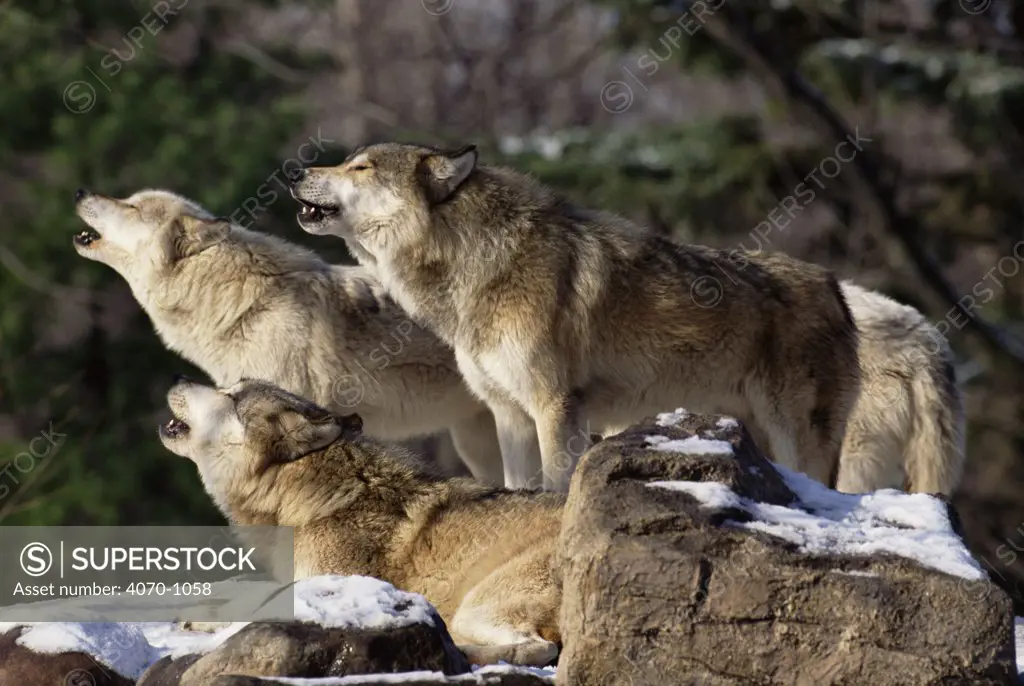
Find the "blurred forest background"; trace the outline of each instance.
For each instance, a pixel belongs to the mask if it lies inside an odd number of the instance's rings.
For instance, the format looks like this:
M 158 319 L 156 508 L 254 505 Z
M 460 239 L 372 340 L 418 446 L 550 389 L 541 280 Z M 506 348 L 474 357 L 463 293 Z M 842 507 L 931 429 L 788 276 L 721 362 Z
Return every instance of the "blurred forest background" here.
M 244 224 L 306 243 L 336 262 L 348 260 L 341 241 L 313 240 L 294 226 L 294 204 L 280 185 L 305 141 L 320 141 L 311 164 L 335 164 L 356 144 L 383 139 L 479 145 L 485 161 L 516 164 L 590 205 L 620 211 L 688 242 L 790 252 L 920 308 L 949 335 L 969 410 L 968 469 L 955 501 L 970 545 L 1024 611 L 1024 519 L 1024 65 L 1024 4 L 1010 0 L 635 0 L 364 0 L 252 2 L 222 0 L 0 0 L 0 520 L 2 524 L 213 524 L 220 522 L 191 465 L 165 452 L 155 436 L 172 373 L 202 374 L 164 349 L 124 283 L 110 268 L 77 257 L 70 238 L 82 226 L 72 210 L 75 187 L 121 196 L 147 186 L 170 188 Z M 800 201 L 794 212 L 784 212 L 787 195 Z M 851 134 L 859 145 L 836 147 Z

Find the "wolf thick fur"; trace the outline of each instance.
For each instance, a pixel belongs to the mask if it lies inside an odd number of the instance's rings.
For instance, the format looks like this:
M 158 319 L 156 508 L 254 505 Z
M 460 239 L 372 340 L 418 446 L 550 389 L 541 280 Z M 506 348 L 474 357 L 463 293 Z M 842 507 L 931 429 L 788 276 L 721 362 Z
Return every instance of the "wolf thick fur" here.
M 560 593 L 552 576 L 551 559 L 559 531 L 564 500 L 559 494 L 515 492 L 480 484 L 468 478 L 443 479 L 405 452 L 357 438 L 362 423 L 357 415 L 337 416 L 316 405 L 265 382 L 245 380 L 228 389 L 217 389 L 182 379 L 168 392 L 168 404 L 175 418 L 159 428 L 161 441 L 171 451 L 196 463 L 206 490 L 232 524 L 294 527 L 295 579 L 331 573 L 368 575 L 423 595 L 439 610 L 454 638 L 474 662 L 503 660 L 543 665 L 557 656 Z
M 105 263 L 124 277 L 164 343 L 208 374 L 218 385 L 229 385 L 243 377 L 262 378 L 338 412 L 358 412 L 365 422 L 367 435 L 384 440 L 400 440 L 450 430 L 457 450 L 476 478 L 502 485 L 497 438 L 490 411 L 464 386 L 452 352 L 432 332 L 417 325 L 386 295 L 381 284 L 364 268 L 328 264 L 308 250 L 269 235 L 243 229 L 213 215 L 191 201 L 165 191 L 143 190 L 124 200 L 86 193 L 76 202 L 76 211 L 98 236 L 75 239 L 76 250 L 85 257 Z
M 915 309 L 844 280 L 841 286 L 859 329 L 859 354 L 861 366 L 861 390 L 848 422 L 841 459 L 837 489 L 846 492 L 866 492 L 884 488 L 902 488 L 909 491 L 952 495 L 961 478 L 965 459 L 965 422 L 961 396 L 955 383 L 952 351 L 943 336 Z
M 452 152 L 388 142 L 360 149 L 339 167 L 310 169 L 293 186 L 293 195 L 305 204 L 298 221 L 309 233 L 342 235 L 406 311 L 431 327 L 454 349 L 460 370 L 474 392 L 492 408 L 498 427 L 507 485 L 521 486 L 542 468 L 545 489 L 563 490 L 590 437 L 581 427 L 584 417 L 599 427 L 620 426 L 648 413 L 682 405 L 695 411 L 732 414 L 746 420 L 776 461 L 834 485 L 846 420 L 858 392 L 857 331 L 834 276 L 825 269 L 779 255 L 756 257 L 680 244 L 637 230 L 621 217 L 576 207 L 561 195 L 512 170 L 477 165 L 473 147 Z M 540 460 L 533 446 L 539 437 Z

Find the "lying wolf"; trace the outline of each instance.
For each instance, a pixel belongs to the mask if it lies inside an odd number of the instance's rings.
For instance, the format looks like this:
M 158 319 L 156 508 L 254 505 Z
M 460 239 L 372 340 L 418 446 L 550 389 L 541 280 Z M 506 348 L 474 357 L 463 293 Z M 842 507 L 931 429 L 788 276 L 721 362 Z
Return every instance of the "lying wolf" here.
M 375 577 L 426 597 L 439 610 L 456 642 L 471 661 L 481 664 L 501 660 L 521 664 L 546 665 L 558 655 L 560 593 L 552 576 L 551 558 L 559 531 L 564 500 L 560 495 L 512 491 L 486 486 L 467 478 L 443 479 L 402 451 L 357 438 L 362 423 L 357 415 L 339 416 L 268 383 L 245 380 L 228 389 L 217 389 L 180 379 L 166 397 L 174 418 L 159 428 L 160 441 L 171 451 L 196 463 L 205 488 L 226 517 L 235 525 L 274 525 L 294 527 L 295 579 L 324 574 L 355 574 Z
M 838 284 L 828 270 L 780 255 L 736 257 L 735 252 L 683 245 L 638 229 L 621 217 L 580 208 L 527 176 L 508 169 L 479 166 L 473 147 L 450 151 L 387 142 L 357 150 L 339 167 L 307 169 L 291 192 L 303 204 L 298 221 L 308 233 L 341 235 L 361 262 L 370 267 L 401 306 L 454 348 L 459 368 L 472 390 L 487 401 L 497 423 L 507 485 L 523 486 L 542 466 L 545 489 L 565 490 L 578 457 L 590 443 L 583 419 L 602 427 L 621 426 L 647 414 L 678 406 L 701 412 L 731 414 L 743 419 L 773 459 L 829 485 L 835 484 L 846 421 L 858 393 L 857 331 Z
M 218 385 L 228 385 L 244 377 L 264 378 L 337 412 L 359 412 L 369 436 L 383 440 L 403 440 L 449 429 L 458 452 L 476 478 L 501 486 L 503 478 L 493 418 L 484 404 L 472 396 L 460 377 L 453 355 L 432 333 L 413 323 L 365 268 L 330 265 L 311 252 L 281 239 L 231 225 L 230 220 L 218 219 L 193 202 L 165 191 L 143 190 L 124 200 L 78 191 L 75 210 L 89 227 L 73 238 L 76 251 L 84 257 L 107 264 L 125 278 L 165 345 L 206 372 Z

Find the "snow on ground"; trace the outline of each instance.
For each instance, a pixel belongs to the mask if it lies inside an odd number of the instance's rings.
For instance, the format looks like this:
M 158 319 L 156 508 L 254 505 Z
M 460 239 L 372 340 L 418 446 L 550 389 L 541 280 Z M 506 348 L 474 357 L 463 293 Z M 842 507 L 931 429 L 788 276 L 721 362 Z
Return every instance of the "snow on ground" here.
M 171 622 L 49 622 L 33 623 L 16 642 L 39 653 L 56 653 L 76 651 L 92 655 L 100 664 L 130 679 L 137 680 L 148 666 L 165 656 L 176 658 L 192 653 L 205 654 L 218 647 L 249 623 L 237 621 L 218 631 L 211 633 L 184 631 Z M 331 608 L 324 613 L 328 626 L 343 627 L 356 626 L 358 617 L 366 617 L 373 628 L 406 625 L 404 618 L 394 622 L 383 615 L 391 616 L 386 610 L 381 613 L 367 613 L 364 606 L 348 614 L 344 608 L 353 604 L 351 598 L 345 598 L 340 608 Z M 450 678 L 457 684 L 482 684 L 484 675 L 500 672 L 517 671 L 543 677 L 554 683 L 555 669 L 492 665 L 474 668 L 474 672 Z M 324 678 L 311 679 L 274 677 L 278 682 L 302 686 L 344 686 L 358 681 L 366 677 Z M 375 675 L 375 679 L 398 684 L 423 678 L 444 678 L 440 672 L 421 671 L 395 674 Z M 353 586 L 373 586 L 367 580 L 386 586 L 390 585 L 365 577 L 348 577 L 358 580 Z M 0 635 L 19 623 L 0 623 Z M 311 580 L 318 582 L 331 577 L 319 577 Z M 369 596 L 359 604 L 369 605 Z M 426 603 L 421 597 L 417 604 Z
M 686 419 L 689 415 L 689 412 L 682 408 L 677 408 L 674 412 L 660 413 L 657 416 L 656 422 L 658 426 L 667 427 L 672 427 Z
M 683 408 L 678 408 L 671 412 L 658 413 L 656 417 L 656 425 L 663 427 L 673 427 L 690 416 L 689 412 Z M 735 418 L 722 416 L 717 420 L 716 425 L 719 429 L 731 429 L 739 426 L 739 422 Z
M 218 647 L 250 623 L 246 622 L 234 622 L 215 632 L 184 631 L 174 622 L 140 622 L 135 624 L 140 627 L 147 641 L 158 653 L 157 660 L 167 655 L 175 659 L 188 654 L 204 654 L 210 652 Z
M 732 522 L 732 526 L 766 533 L 796 544 L 801 551 L 814 555 L 866 555 L 888 553 L 912 559 L 927 567 L 968 579 L 985 579 L 985 573 L 952 528 L 946 506 L 942 501 L 926 494 L 910 494 L 890 489 L 859 495 L 837 493 L 803 474 L 774 465 L 800 502 L 789 507 L 760 503 L 739 496 L 725 485 L 713 482 L 654 481 L 647 486 L 683 491 L 690 494 L 708 508 L 745 510 L 755 519 L 750 522 Z
M 691 436 L 684 439 L 673 440 L 665 436 L 657 435 L 650 435 L 645 437 L 645 443 L 655 450 L 688 454 L 732 454 L 732 445 L 726 441 Z
M 111 615 L 130 614 L 135 621 L 159 621 L 178 612 L 201 610 L 218 615 L 207 619 L 244 615 L 256 619 L 273 619 L 276 604 L 266 604 L 269 599 L 279 593 L 282 588 L 281 583 L 244 579 L 231 579 L 212 583 L 213 592 L 206 597 L 175 594 L 169 590 L 162 595 L 140 596 L 130 596 L 130 602 L 116 600 L 109 596 L 84 595 L 6 606 L 0 612 L 10 619 L 43 615 L 62 616 L 66 621 L 99 622 L 106 621 Z M 224 603 L 223 598 L 234 598 Z M 0 622 L 0 626 L 12 622 Z
M 329 575 L 306 579 L 296 583 L 295 620 L 314 622 L 327 627 L 382 629 L 402 627 L 420 623 L 434 626 L 434 609 L 423 596 L 399 590 L 390 584 L 370 577 Z
M 743 500 L 726 485 L 716 482 L 655 481 L 648 482 L 648 487 L 656 487 L 685 492 L 697 499 L 706 508 L 721 510 L 732 508 L 737 509 L 745 509 Z
M 1015 617 L 1015 650 L 1017 665 L 1017 670 L 1020 675 L 1024 676 L 1024 617 Z
M 448 683 L 472 685 L 487 683 L 483 680 L 488 675 L 504 673 L 516 673 L 533 674 L 554 685 L 556 672 L 555 668 L 535 668 L 514 666 L 502 664 L 475 668 L 471 673 L 448 677 Z M 364 682 L 366 676 L 353 676 L 337 678 L 286 678 L 276 677 L 275 681 L 292 686 L 347 686 Z M 435 680 L 445 683 L 443 672 L 419 671 L 393 674 L 383 674 L 373 675 L 376 682 L 400 684 L 420 680 Z
M 946 505 L 938 499 L 926 494 L 910 494 L 892 489 L 885 489 L 867 494 L 841 494 L 802 474 L 774 465 L 799 502 L 790 507 L 759 503 L 739 496 L 722 483 L 708 482 L 654 481 L 647 486 L 685 491 L 710 509 L 743 509 L 755 519 L 750 522 L 732 522 L 733 526 L 767 533 L 795 544 L 804 552 L 814 555 L 865 555 L 888 553 L 912 559 L 927 567 L 968 579 L 985 579 L 987 575 L 952 528 Z M 695 437 L 673 441 L 665 436 L 647 436 L 646 443 L 657 450 L 696 454 L 733 454 L 729 442 Z M 675 412 L 658 414 L 657 424 L 664 427 L 673 426 L 689 415 L 680 407 Z M 719 419 L 718 426 L 723 429 L 735 425 L 735 420 Z
M 166 655 L 177 657 L 190 653 L 205 653 L 211 651 L 246 626 L 249 622 L 234 622 L 214 633 L 183 631 L 172 622 L 0 622 L 0 634 L 21 625 L 28 626 L 16 642 L 39 653 L 83 652 L 91 655 L 101 664 L 131 679 L 137 679 L 149 665 Z M 326 627 L 384 629 L 401 627 L 421 622 L 434 625 L 433 607 L 422 596 L 397 589 L 390 584 L 370 577 L 329 575 L 297 581 L 293 588 L 295 616 L 275 618 L 314 622 Z M 76 613 L 93 606 L 96 616 L 102 616 L 105 605 L 109 612 L 110 601 L 101 597 L 81 597 L 63 601 L 74 606 Z M 167 603 L 155 604 L 153 608 L 154 616 L 166 616 L 175 609 Z M 45 603 L 50 606 L 63 602 L 59 600 Z
M 40 622 L 32 624 L 18 639 L 17 643 L 36 652 L 46 654 L 78 651 L 91 655 L 100 664 L 128 678 L 138 679 L 146 668 L 162 656 L 147 640 L 139 624 L 108 622 Z M 0 635 L 13 628 L 19 623 L 0 623 Z

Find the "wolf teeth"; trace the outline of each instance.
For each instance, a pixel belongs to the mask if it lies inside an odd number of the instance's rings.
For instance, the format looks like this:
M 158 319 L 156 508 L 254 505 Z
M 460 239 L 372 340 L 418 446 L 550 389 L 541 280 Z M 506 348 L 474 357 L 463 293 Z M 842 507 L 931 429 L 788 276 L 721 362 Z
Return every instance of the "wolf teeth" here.
M 170 435 L 177 435 L 188 431 L 189 427 L 187 423 L 175 418 L 173 418 L 164 425 L 164 430 Z
M 327 213 L 322 209 L 320 207 L 308 205 L 304 205 L 300 211 L 300 216 L 306 219 L 317 221 L 325 217 Z
M 88 228 L 81 231 L 73 237 L 76 242 L 81 245 L 88 245 L 95 241 L 101 239 L 100 233 Z

